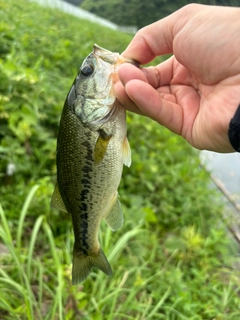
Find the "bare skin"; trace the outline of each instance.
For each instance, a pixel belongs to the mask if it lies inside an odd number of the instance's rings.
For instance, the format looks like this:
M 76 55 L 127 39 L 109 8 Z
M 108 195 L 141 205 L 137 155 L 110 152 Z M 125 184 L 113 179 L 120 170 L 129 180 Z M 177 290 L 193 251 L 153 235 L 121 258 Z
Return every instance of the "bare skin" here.
M 230 120 L 233 116 L 240 102 L 240 8 L 221 7 L 192 4 L 184 7 L 167 17 L 139 30 L 123 54 L 123 56 L 137 60 L 143 65 L 151 61 L 157 56 L 173 53 L 172 57 L 157 66 L 139 69 L 129 64 L 122 65 L 118 71 L 120 80 L 115 85 L 115 92 L 119 100 L 126 109 L 149 117 L 186 139 L 195 148 L 225 153 L 234 151 L 228 139 L 228 128 Z

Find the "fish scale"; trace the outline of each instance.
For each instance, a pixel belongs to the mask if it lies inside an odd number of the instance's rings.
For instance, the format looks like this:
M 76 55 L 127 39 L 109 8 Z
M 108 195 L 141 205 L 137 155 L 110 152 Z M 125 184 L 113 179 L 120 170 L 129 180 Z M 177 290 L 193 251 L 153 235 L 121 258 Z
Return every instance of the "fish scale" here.
M 73 251 L 72 283 L 76 284 L 84 280 L 88 275 L 93 267 L 98 268 L 108 275 L 112 275 L 112 269 L 100 246 L 98 239 L 98 234 L 101 222 L 104 217 L 111 230 L 117 230 L 123 225 L 123 217 L 117 191 L 121 179 L 123 164 L 130 166 L 131 160 L 131 153 L 126 134 L 126 112 L 116 99 L 113 93 L 113 80 L 116 75 L 116 67 L 122 63 L 129 62 L 117 53 L 113 53 L 94 44 L 94 50 L 85 59 L 65 101 L 62 113 L 57 141 L 57 184 L 52 197 L 52 206 L 60 210 L 65 211 L 71 214 L 75 240 Z

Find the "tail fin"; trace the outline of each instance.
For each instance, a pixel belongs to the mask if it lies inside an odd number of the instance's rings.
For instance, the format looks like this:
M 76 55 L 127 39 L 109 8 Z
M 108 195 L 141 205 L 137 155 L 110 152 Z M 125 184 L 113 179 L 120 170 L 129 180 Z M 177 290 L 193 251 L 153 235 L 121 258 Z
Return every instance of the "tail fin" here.
M 91 271 L 92 267 L 95 267 L 99 269 L 109 276 L 113 275 L 112 274 L 112 270 L 110 265 L 102 249 L 100 249 L 98 254 L 93 256 L 84 256 L 80 255 L 74 250 L 73 258 L 72 277 L 72 284 L 75 285 L 85 280 Z

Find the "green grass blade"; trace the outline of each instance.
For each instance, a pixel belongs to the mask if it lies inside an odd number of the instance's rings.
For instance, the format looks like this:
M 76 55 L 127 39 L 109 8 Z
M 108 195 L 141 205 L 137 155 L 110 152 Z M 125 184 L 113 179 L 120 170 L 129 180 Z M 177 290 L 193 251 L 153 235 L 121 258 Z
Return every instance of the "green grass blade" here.
M 12 237 L 11 232 L 9 227 L 8 222 L 5 215 L 4 211 L 0 203 L 0 216 L 2 224 L 2 226 L 1 227 L 5 235 L 5 237 L 3 239 L 8 242 L 12 243 Z
M 12 279 L 11 278 L 3 269 L 0 269 L 0 273 L 1 277 L 0 278 L 0 282 L 2 282 L 8 284 L 12 287 L 17 291 L 20 293 L 21 293 L 26 289 L 23 289 L 23 287 Z
M 21 320 L 21 318 L 16 313 L 15 309 L 11 307 L 11 306 L 5 298 L 1 295 L 0 298 L 0 312 L 3 311 L 3 310 L 8 312 L 13 317 L 15 317 L 11 319 L 17 320 Z M 1 316 L 1 312 L 0 314 Z
M 35 224 L 33 229 L 31 238 L 30 242 L 29 247 L 27 258 L 27 276 L 30 280 L 31 278 L 31 265 L 33 257 L 33 252 L 34 248 L 37 238 L 38 233 L 44 219 L 44 216 L 39 216 Z
M 131 238 L 136 236 L 143 232 L 144 232 L 144 230 L 139 228 L 140 227 L 136 227 L 136 228 L 125 233 L 117 242 L 112 251 L 108 257 L 109 262 L 111 262 L 119 252 L 124 249 L 127 243 Z
M 171 288 L 169 287 L 162 297 L 150 313 L 147 315 L 147 319 L 149 319 L 149 320 L 154 318 L 155 314 L 158 310 L 163 304 L 165 300 L 169 297 L 171 290 Z
M 24 203 L 21 211 L 20 214 L 19 222 L 17 232 L 17 246 L 20 251 L 21 248 L 21 241 L 23 230 L 23 226 L 26 215 L 30 204 L 34 196 L 34 195 L 39 187 L 39 185 L 36 185 L 32 187 Z
M 55 314 L 57 313 L 59 317 L 59 320 L 63 320 L 63 311 L 62 298 L 63 278 L 62 266 L 58 257 L 57 249 L 55 243 L 52 232 L 49 226 L 45 221 L 43 225 L 45 231 L 48 237 L 48 238 L 50 245 L 51 252 L 54 260 L 57 271 L 57 280 L 58 284 L 55 292 L 54 303 L 52 310 L 52 315 L 51 319 L 55 319 Z M 58 313 L 57 311 L 58 308 Z
M 36 301 L 31 288 L 30 280 L 26 274 L 22 260 L 21 247 L 21 241 L 19 241 L 17 249 L 13 245 L 12 237 L 5 214 L 2 208 L 0 206 L 0 214 L 3 227 L 0 227 L 0 236 L 3 240 L 7 247 L 9 252 L 14 260 L 14 263 L 17 268 L 19 279 L 19 283 L 11 279 L 4 270 L 0 269 L 0 282 L 3 282 L 12 288 L 18 291 L 21 296 L 23 297 L 26 309 L 26 315 L 29 320 L 34 318 L 34 305 L 36 308 Z M 24 208 L 23 213 L 20 218 L 21 222 L 20 224 L 23 228 L 23 223 L 26 212 L 32 198 L 37 189 L 38 188 L 32 188 L 32 193 L 31 191 L 25 203 L 25 207 Z M 22 231 L 19 226 L 19 239 L 21 239 L 21 235 Z

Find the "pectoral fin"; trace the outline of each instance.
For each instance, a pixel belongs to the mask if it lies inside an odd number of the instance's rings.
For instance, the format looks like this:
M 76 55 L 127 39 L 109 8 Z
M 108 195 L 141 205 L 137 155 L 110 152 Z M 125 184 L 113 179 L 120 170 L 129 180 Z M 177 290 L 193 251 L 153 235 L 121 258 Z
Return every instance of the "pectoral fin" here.
M 120 201 L 118 199 L 118 193 L 116 193 L 111 202 L 109 210 L 106 215 L 105 218 L 106 221 L 111 230 L 115 231 L 122 227 L 124 221 L 123 217 L 123 213 L 122 213 Z
M 58 183 L 57 183 L 51 199 L 51 206 L 54 208 L 58 209 L 58 210 L 67 212 L 67 210 L 65 206 L 61 196 L 60 193 L 58 185 Z
M 103 159 L 105 154 L 110 140 L 112 136 L 111 134 L 107 134 L 104 130 L 100 129 L 99 132 L 99 136 L 96 143 L 94 151 L 94 160 L 95 164 L 99 164 Z
M 131 163 L 131 150 L 127 137 L 125 137 L 123 141 L 123 147 L 122 145 L 123 151 L 123 161 L 124 165 L 127 165 L 125 166 L 130 167 Z

